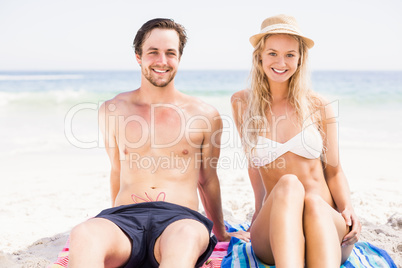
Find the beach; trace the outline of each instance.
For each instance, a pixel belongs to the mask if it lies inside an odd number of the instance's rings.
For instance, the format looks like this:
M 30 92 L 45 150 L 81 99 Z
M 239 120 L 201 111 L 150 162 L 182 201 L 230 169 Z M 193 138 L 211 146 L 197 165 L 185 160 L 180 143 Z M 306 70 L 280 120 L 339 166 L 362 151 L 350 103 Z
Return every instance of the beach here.
M 80 83 L 80 77 L 86 74 L 67 73 L 50 76 L 47 74 L 35 75 L 18 74 L 18 83 L 32 83 L 33 76 L 42 81 L 41 88 L 45 85 L 51 90 L 23 90 L 17 93 L 1 89 L 1 85 L 19 87 L 11 83 L 12 75 L 0 74 L 0 113 L 1 139 L 0 200 L 0 267 L 45 267 L 56 260 L 66 241 L 72 227 L 99 213 L 102 209 L 110 207 L 109 178 L 110 165 L 97 126 L 97 108 L 101 102 L 116 94 L 103 88 L 95 93 L 88 89 L 90 84 Z M 328 96 L 339 108 L 339 120 L 340 160 L 350 186 L 353 206 L 363 225 L 361 239 L 387 251 L 399 268 L 402 268 L 402 170 L 400 162 L 402 151 L 402 124 L 396 121 L 401 119 L 400 95 L 386 96 L 387 103 L 371 102 L 376 96 L 360 102 L 337 96 L 330 88 L 331 83 L 327 82 Z M 218 108 L 224 120 L 223 146 L 218 168 L 225 219 L 231 223 L 250 222 L 253 212 L 254 198 L 244 162 L 240 143 L 231 118 L 229 89 L 239 90 L 243 85 L 235 80 L 234 85 L 218 79 L 222 93 L 199 94 L 203 87 L 196 92 L 189 92 Z M 126 91 L 130 87 L 122 84 L 115 91 Z M 211 93 L 216 85 L 206 85 L 207 91 Z M 63 87 L 60 92 L 52 90 L 54 86 Z M 184 80 L 181 87 L 191 87 Z M 115 80 L 110 80 L 108 86 L 113 85 Z

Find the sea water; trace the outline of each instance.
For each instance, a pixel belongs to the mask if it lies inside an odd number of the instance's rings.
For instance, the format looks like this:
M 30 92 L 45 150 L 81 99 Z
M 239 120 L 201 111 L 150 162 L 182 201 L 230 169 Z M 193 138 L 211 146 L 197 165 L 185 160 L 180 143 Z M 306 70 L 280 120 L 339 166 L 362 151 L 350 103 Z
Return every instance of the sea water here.
M 48 72 L 16 71 L 1 71 L 0 79 L 0 157 L 22 153 L 62 153 L 74 149 L 96 150 L 103 147 L 97 124 L 97 110 L 100 104 L 119 93 L 136 89 L 140 84 L 140 71 L 52 71 Z M 402 148 L 402 71 L 314 71 L 312 75 L 313 89 L 330 101 L 335 109 L 335 114 L 339 122 L 339 138 L 341 146 L 369 148 Z M 247 88 L 249 72 L 244 70 L 218 70 L 200 71 L 180 70 L 175 79 L 176 87 L 184 93 L 198 97 L 216 107 L 225 118 L 225 123 L 231 120 L 230 97 L 236 91 Z M 242 146 L 237 144 L 230 146 Z

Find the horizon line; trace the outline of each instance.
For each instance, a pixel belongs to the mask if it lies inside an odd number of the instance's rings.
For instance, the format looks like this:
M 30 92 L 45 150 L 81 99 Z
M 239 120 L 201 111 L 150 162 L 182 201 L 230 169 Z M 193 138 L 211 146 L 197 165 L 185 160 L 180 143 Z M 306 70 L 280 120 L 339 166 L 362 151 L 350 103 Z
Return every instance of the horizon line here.
M 139 72 L 139 69 L 104 69 L 80 69 L 75 69 L 0 69 L 0 72 Z M 402 69 L 314 69 L 310 72 L 402 72 Z M 184 68 L 186 69 L 178 69 L 178 73 L 182 71 L 245 71 L 249 72 L 249 69 L 229 69 L 231 68 L 225 69 L 190 69 Z

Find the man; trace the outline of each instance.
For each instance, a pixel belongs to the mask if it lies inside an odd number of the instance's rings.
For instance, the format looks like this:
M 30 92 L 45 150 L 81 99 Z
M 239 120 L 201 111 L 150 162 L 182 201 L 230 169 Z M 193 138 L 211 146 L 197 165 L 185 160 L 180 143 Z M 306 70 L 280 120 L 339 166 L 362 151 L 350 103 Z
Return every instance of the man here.
M 94 218 L 75 227 L 71 233 L 69 267 L 200 267 L 211 253 L 216 243 L 216 238 L 211 235 L 212 222 L 197 212 L 198 203 L 197 187 L 207 215 L 214 223 L 213 232 L 220 241 L 227 241 L 231 238 L 224 228 L 219 183 L 216 171 L 219 150 L 222 122 L 216 109 L 195 98 L 184 94 L 174 88 L 174 79 L 187 38 L 183 27 L 169 19 L 153 19 L 144 24 L 138 32 L 134 40 L 136 59 L 141 67 L 141 86 L 136 90 L 120 94 L 102 105 L 99 112 L 100 126 L 104 136 L 106 149 L 111 162 L 111 192 L 113 208 L 107 209 Z M 237 237 L 248 239 L 248 233 L 235 233 Z

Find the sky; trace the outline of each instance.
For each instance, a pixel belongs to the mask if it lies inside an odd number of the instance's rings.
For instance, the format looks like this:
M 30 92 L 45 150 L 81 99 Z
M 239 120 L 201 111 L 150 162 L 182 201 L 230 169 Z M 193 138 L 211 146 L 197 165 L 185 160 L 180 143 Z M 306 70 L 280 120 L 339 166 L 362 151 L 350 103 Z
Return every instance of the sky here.
M 132 42 L 137 31 L 145 21 L 158 17 L 172 18 L 186 28 L 189 39 L 180 64 L 181 69 L 195 70 L 216 69 L 250 69 L 252 48 L 248 40 L 250 36 L 259 32 L 261 23 L 267 17 L 280 14 L 288 14 L 296 18 L 304 34 L 315 41 L 315 45 L 310 52 L 310 65 L 312 70 L 402 70 L 402 0 L 339 0 L 335 1 L 315 0 L 284 0 L 278 1 L 264 0 L 205 0 L 201 1 L 181 0 L 160 1 L 114 0 L 0 0 L 0 70 L 139 70 L 135 58 L 132 46 Z

